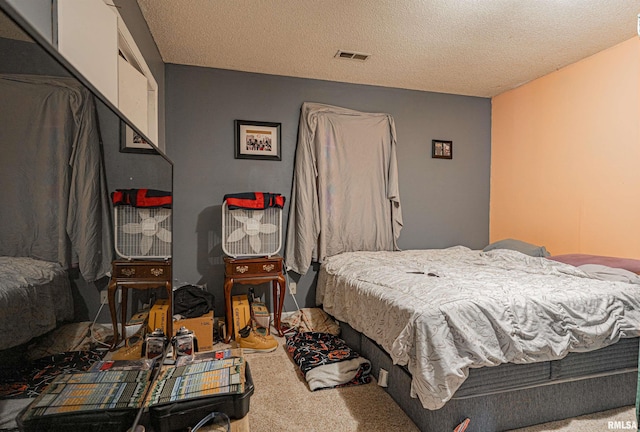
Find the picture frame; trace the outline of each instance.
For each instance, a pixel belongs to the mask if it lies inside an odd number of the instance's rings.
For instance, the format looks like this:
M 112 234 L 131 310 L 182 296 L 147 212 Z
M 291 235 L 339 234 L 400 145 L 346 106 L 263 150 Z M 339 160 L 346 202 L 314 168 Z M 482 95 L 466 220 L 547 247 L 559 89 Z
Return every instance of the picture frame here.
M 240 120 L 235 120 L 235 159 L 242 159 L 273 160 L 281 161 L 281 123 Z
M 432 140 L 432 158 L 447 159 L 452 159 L 453 155 L 453 142 L 446 140 Z
M 156 154 L 158 154 L 157 150 L 150 144 L 139 134 L 124 122 L 121 122 L 120 152 L 127 153 Z

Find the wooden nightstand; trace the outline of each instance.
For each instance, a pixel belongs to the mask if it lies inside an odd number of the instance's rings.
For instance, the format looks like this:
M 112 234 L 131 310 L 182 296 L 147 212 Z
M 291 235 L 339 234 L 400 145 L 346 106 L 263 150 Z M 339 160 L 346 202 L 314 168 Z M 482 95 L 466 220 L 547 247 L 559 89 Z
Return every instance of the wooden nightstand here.
M 117 260 L 112 262 L 112 276 L 108 288 L 108 300 L 114 333 L 114 338 L 112 349 L 115 348 L 120 340 L 126 338 L 126 329 L 128 294 L 128 289 L 149 289 L 158 288 L 164 286 L 167 293 L 169 304 L 169 310 L 172 311 L 171 260 L 159 261 L 141 261 Z M 119 335 L 117 327 L 116 304 L 116 292 L 119 286 L 122 291 L 121 320 L 121 332 Z M 172 319 L 167 319 L 167 338 L 173 337 L 172 326 Z
M 233 317 L 231 299 L 231 293 L 234 283 L 255 285 L 271 281 L 273 292 L 274 325 L 280 336 L 283 335 L 281 328 L 281 316 L 284 302 L 286 283 L 283 266 L 283 258 L 279 256 L 272 256 L 270 257 L 262 257 L 238 259 L 227 257 L 224 258 L 225 264 L 225 281 L 224 286 L 226 333 L 225 342 L 229 342 L 233 333 Z

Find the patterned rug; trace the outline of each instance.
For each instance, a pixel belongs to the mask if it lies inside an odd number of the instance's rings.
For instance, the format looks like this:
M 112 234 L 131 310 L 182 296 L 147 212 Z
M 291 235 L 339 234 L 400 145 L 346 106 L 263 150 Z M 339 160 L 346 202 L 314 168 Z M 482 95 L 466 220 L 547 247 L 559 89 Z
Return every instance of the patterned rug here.
M 11 368 L 0 368 L 0 399 L 17 398 L 30 398 L 38 396 L 54 378 L 63 373 L 86 371 L 97 361 L 101 360 L 106 352 L 92 351 L 71 351 L 43 357 L 33 361 L 24 363 Z

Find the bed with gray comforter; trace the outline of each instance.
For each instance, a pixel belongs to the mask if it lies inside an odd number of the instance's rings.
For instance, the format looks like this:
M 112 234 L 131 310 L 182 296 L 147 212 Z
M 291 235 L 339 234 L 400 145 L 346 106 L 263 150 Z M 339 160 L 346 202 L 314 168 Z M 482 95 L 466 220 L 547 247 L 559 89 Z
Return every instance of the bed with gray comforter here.
M 410 395 L 426 410 L 441 410 L 452 399 L 464 397 L 465 388 L 458 392 L 474 369 L 492 368 L 501 365 L 500 372 L 509 366 L 528 365 L 532 368 L 561 361 L 567 357 L 605 349 L 624 339 L 637 338 L 640 334 L 640 277 L 630 272 L 614 271 L 610 278 L 602 268 L 581 268 L 508 250 L 478 251 L 458 246 L 446 249 L 394 252 L 357 252 L 340 254 L 326 259 L 320 270 L 316 299 L 326 312 L 345 323 L 384 350 L 394 364 L 406 369 L 410 378 Z M 505 376 L 497 373 L 493 379 Z M 631 365 L 637 356 L 636 349 Z M 522 375 L 517 378 L 522 385 Z

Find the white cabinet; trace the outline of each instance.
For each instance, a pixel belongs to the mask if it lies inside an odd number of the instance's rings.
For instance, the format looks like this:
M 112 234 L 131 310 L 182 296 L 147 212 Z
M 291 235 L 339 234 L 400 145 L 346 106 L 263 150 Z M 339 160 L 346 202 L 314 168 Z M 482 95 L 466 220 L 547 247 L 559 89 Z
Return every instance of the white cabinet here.
M 112 7 L 108 6 L 101 0 L 57 0 L 57 21 L 58 51 L 112 103 L 118 108 L 118 17 L 114 12 Z
M 157 84 L 134 40 L 113 4 L 106 0 L 57 0 L 57 35 L 58 51 L 105 97 L 135 126 L 154 143 L 158 143 L 157 92 Z

